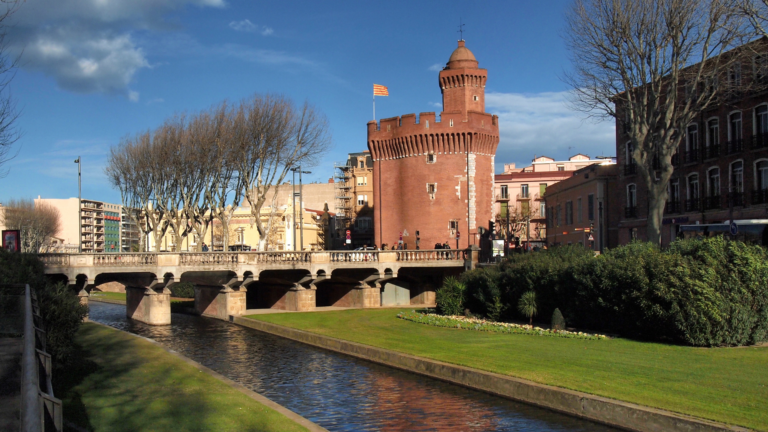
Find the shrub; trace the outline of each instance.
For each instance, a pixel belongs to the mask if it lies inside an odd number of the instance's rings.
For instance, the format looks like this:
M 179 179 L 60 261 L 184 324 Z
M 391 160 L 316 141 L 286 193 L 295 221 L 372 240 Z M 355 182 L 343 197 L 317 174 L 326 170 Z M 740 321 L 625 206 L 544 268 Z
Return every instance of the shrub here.
M 563 316 L 559 309 L 560 308 L 556 308 L 553 313 L 551 323 L 551 330 L 566 330 L 566 324 Z
M 171 285 L 170 289 L 173 297 L 182 298 L 195 298 L 195 288 L 193 283 L 187 282 L 182 282 Z
M 81 305 L 78 298 L 72 290 L 62 283 L 55 284 L 47 280 L 44 273 L 44 266 L 36 255 L 28 254 L 10 253 L 0 249 L 0 284 L 29 284 L 37 293 L 38 301 L 46 332 L 46 347 L 56 364 L 60 365 L 68 363 L 73 347 L 73 338 L 88 310 L 87 306 Z
M 461 315 L 463 310 L 464 301 L 465 285 L 456 278 L 454 277 L 447 277 L 444 281 L 442 286 L 436 292 L 436 304 L 438 313 L 444 315 Z

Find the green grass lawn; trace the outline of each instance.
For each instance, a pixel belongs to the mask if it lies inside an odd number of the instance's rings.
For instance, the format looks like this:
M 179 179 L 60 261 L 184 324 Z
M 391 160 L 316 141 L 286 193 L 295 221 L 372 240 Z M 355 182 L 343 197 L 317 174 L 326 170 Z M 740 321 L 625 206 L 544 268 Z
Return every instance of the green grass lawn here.
M 65 419 L 90 431 L 242 431 L 248 430 L 271 431 L 297 431 L 306 429 L 279 413 L 261 404 L 228 385 L 165 351 L 160 347 L 145 340 L 99 325 L 87 323 L 82 325 L 76 337 L 77 349 L 72 366 L 55 372 L 56 396 L 62 398 Z
M 364 344 L 570 389 L 760 430 L 768 430 L 768 347 L 721 348 L 707 349 L 616 339 L 596 341 L 522 335 L 496 334 L 428 326 L 395 318 L 399 309 L 380 309 L 301 313 L 254 315 L 247 317 Z
M 95 291 L 90 294 L 90 297 L 97 299 L 100 297 L 105 298 L 116 300 L 120 300 L 125 301 L 126 299 L 126 295 L 125 293 L 113 292 L 95 292 Z

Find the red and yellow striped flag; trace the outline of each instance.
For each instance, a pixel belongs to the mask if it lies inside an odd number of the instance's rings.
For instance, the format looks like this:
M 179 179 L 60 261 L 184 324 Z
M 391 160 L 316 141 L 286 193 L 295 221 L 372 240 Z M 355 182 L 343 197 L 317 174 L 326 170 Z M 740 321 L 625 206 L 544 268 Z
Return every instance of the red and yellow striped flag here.
M 382 85 L 374 84 L 373 85 L 373 95 L 376 96 L 389 96 L 388 89 L 388 88 Z

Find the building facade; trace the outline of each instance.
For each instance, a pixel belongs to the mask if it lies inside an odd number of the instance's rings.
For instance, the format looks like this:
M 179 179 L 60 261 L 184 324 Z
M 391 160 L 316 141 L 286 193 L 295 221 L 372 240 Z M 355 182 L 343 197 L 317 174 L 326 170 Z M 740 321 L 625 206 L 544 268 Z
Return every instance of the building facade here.
M 78 209 L 78 198 L 60 199 L 43 199 L 38 197 L 34 203 L 44 202 L 57 208 L 61 218 L 61 231 L 58 236 L 61 240 L 61 249 L 72 250 L 77 250 L 79 244 L 83 253 L 121 252 L 121 238 L 123 225 L 122 206 L 118 204 L 113 204 L 95 200 L 85 199 L 80 200 L 81 204 Z
M 721 98 L 719 103 L 702 113 L 686 127 L 682 141 L 672 160 L 674 171 L 668 185 L 668 198 L 662 222 L 662 246 L 667 245 L 679 236 L 682 225 L 722 223 L 731 220 L 764 220 L 768 217 L 768 85 L 768 50 L 765 43 L 751 45 L 756 51 L 747 51 L 749 55 L 733 66 L 721 80 L 738 90 Z M 631 155 L 633 149 L 624 122 L 616 120 L 616 144 L 618 163 L 621 168 L 618 178 L 622 212 L 618 230 L 620 245 L 635 239 L 645 240 L 648 213 L 647 190 Z M 739 85 L 749 86 L 750 90 L 738 92 Z M 623 118 L 621 106 L 617 106 L 618 118 Z
M 547 208 L 544 198 L 549 186 L 572 177 L 575 171 L 596 163 L 603 163 L 606 159 L 590 159 L 588 155 L 577 154 L 564 161 L 558 161 L 546 156 L 535 157 L 530 166 L 516 169 L 515 164 L 504 164 L 504 173 L 495 175 L 494 198 L 494 216 L 497 237 L 519 237 L 521 246 L 542 246 L 547 238 Z
M 443 109 L 438 119 L 434 112 L 407 115 L 368 122 L 368 147 L 373 161 L 374 219 L 375 243 L 391 245 L 401 242 L 410 249 L 428 249 L 439 243 L 458 244 L 462 249 L 478 242 L 478 228 L 491 219 L 493 211 L 494 158 L 499 140 L 498 117 L 485 112 L 484 93 L 488 71 L 478 67 L 478 62 L 462 40 L 439 75 L 438 83 L 442 93 Z
M 366 150 L 365 152 L 350 153 L 346 162 L 335 165 L 336 215 L 337 226 L 336 228 L 337 248 L 345 247 L 354 248 L 374 245 L 374 209 L 373 162 L 370 152 Z M 350 243 L 346 242 L 346 230 L 350 230 Z
M 601 252 L 618 244 L 618 226 L 622 207 L 615 202 L 621 195 L 616 193 L 617 186 L 618 165 L 609 160 L 601 163 L 596 163 L 572 172 L 569 177 L 548 187 L 545 198 L 547 227 L 546 238 L 548 246 L 578 244 Z

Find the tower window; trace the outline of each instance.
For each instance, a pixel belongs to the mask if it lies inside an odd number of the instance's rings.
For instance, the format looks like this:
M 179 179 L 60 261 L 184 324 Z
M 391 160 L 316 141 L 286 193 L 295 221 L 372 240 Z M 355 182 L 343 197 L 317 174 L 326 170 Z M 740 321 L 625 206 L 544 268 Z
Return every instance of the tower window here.
M 477 95 L 474 95 L 473 98 L 474 101 L 478 101 L 479 99 Z
M 430 197 L 430 199 L 434 199 L 435 198 L 436 188 L 436 184 L 434 183 L 428 183 L 427 186 L 427 191 Z
M 450 127 L 453 127 L 454 125 L 453 119 L 450 119 Z
M 436 155 L 431 153 L 427 155 L 427 162 L 428 164 L 432 164 L 435 163 L 436 159 Z

